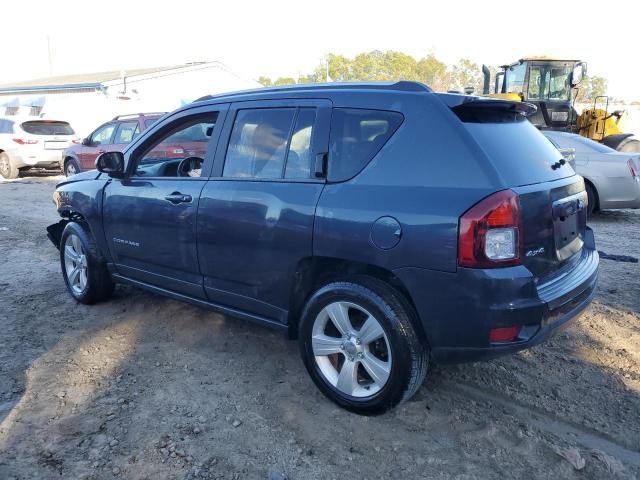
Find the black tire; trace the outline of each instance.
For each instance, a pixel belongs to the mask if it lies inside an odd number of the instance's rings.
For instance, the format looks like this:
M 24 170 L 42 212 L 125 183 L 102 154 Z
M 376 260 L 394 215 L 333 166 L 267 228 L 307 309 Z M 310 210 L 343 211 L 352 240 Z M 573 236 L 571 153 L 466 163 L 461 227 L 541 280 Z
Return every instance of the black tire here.
M 629 152 L 636 153 L 640 152 L 640 140 L 632 137 L 626 137 L 616 148 L 616 150 L 622 152 Z
M 75 300 L 84 304 L 92 304 L 109 299 L 113 293 L 115 285 L 107 269 L 106 264 L 96 245 L 91 233 L 84 225 L 76 222 L 69 222 L 65 227 L 61 236 L 60 245 L 60 258 L 63 277 L 68 290 Z M 65 262 L 65 248 L 67 241 L 73 235 L 78 238 L 83 249 L 86 263 L 86 286 L 80 291 L 75 290 L 70 283 Z
M 12 163 L 8 155 L 3 151 L 0 155 L 0 176 L 6 179 L 13 179 L 17 178 L 19 174 L 19 170 Z
M 421 338 L 416 329 L 417 316 L 406 298 L 389 285 L 374 278 L 361 276 L 347 281 L 341 281 L 328 284 L 316 291 L 308 301 L 301 316 L 299 341 L 303 361 L 313 381 L 324 395 L 340 406 L 355 413 L 366 415 L 374 415 L 383 413 L 409 399 L 422 385 L 427 371 L 429 360 L 429 348 L 425 339 Z M 348 395 L 330 383 L 322 372 L 315 358 L 312 343 L 312 334 L 314 323 L 326 306 L 336 302 L 347 302 L 363 308 L 376 319 L 384 331 L 390 347 L 391 365 L 389 376 L 384 386 L 371 396 L 359 397 Z
M 63 172 L 66 177 L 69 177 L 76 174 L 81 172 L 81 171 L 80 167 L 77 161 L 73 158 L 67 158 L 64 163 Z
M 598 198 L 594 188 L 591 184 L 585 183 L 585 189 L 587 193 L 588 200 L 587 215 L 589 219 L 594 213 L 594 212 L 598 210 Z

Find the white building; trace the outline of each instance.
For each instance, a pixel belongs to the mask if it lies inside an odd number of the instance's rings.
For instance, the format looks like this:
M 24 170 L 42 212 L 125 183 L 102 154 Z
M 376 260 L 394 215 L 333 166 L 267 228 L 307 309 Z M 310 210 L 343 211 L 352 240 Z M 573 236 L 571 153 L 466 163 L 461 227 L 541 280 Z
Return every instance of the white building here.
M 205 95 L 261 87 L 257 82 L 241 78 L 220 62 L 208 62 L 166 67 L 52 77 L 36 80 L 0 85 L 0 116 L 25 115 L 69 121 L 79 135 L 84 136 L 100 124 L 118 115 L 132 113 L 170 111 Z

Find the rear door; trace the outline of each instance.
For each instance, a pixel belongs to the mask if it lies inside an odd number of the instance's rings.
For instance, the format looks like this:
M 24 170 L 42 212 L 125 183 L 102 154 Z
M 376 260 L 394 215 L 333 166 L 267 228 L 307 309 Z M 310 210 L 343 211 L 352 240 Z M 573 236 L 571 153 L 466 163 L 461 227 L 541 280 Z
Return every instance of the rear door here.
M 315 208 L 324 185 L 324 179 L 314 177 L 314 165 L 317 157 L 321 162 L 328 150 L 328 132 L 332 104 L 327 100 L 281 100 L 237 103 L 231 106 L 221 145 L 216 155 L 214 174 L 202 192 L 198 217 L 198 240 L 200 264 L 207 298 L 212 302 L 285 322 L 294 273 L 299 260 L 312 255 L 312 238 Z
M 105 188 L 103 211 L 104 228 L 108 245 L 118 273 L 122 276 L 196 298 L 204 298 L 201 272 L 198 264 L 197 227 L 196 218 L 200 194 L 205 184 L 212 165 L 215 150 L 228 105 L 204 106 L 180 112 L 166 119 L 148 136 L 133 144 L 125 154 L 127 165 L 127 176 L 123 179 L 112 179 Z M 202 153 L 200 169 L 195 165 L 184 171 L 178 170 L 181 164 L 191 166 L 194 157 L 185 154 L 181 157 L 168 156 L 166 146 L 172 143 L 176 137 L 193 130 L 201 132 L 199 146 Z M 190 156 L 189 162 L 181 162 Z

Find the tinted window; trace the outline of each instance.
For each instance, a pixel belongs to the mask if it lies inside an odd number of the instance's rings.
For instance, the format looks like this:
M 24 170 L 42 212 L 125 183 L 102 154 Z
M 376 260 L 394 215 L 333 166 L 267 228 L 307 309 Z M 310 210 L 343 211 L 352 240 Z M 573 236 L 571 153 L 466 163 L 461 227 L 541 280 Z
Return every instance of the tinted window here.
M 111 143 L 111 139 L 113 135 L 116 125 L 112 123 L 113 124 L 108 124 L 101 127 L 92 134 L 91 141 L 94 146 L 103 144 L 107 144 Z
M 29 121 L 21 124 L 21 128 L 27 133 L 37 135 L 73 135 L 75 132 L 67 122 L 53 121 Z
M 202 165 L 206 157 L 211 137 L 213 133 L 218 114 L 216 112 L 209 114 L 196 116 L 181 122 L 145 148 L 143 154 L 137 159 L 136 174 L 142 176 L 158 176 L 169 177 L 178 176 L 178 166 L 185 158 L 190 158 L 188 172 L 188 176 L 200 176 Z
M 117 133 L 114 142 L 116 144 L 128 144 L 136 137 L 139 132 L 139 123 L 136 121 L 132 122 L 124 122 L 119 125 Z
M 302 178 L 306 179 L 310 178 L 311 160 L 312 155 L 311 151 L 314 126 L 316 115 L 316 108 L 302 108 L 298 112 L 290 143 L 290 147 L 286 162 L 285 178 Z
M 361 171 L 395 132 L 403 120 L 403 116 L 395 112 L 370 110 L 337 108 L 333 110 L 330 137 L 330 150 L 328 179 L 335 181 L 345 180 L 351 178 Z
M 0 119 L 0 133 L 14 133 L 13 130 L 13 122 L 9 120 L 4 120 Z
M 287 152 L 288 141 L 296 110 L 292 108 L 273 109 L 239 110 L 236 116 L 227 151 L 223 175 L 225 177 L 256 178 L 282 178 L 285 156 Z
M 145 119 L 144 122 L 145 126 L 147 129 L 153 125 L 158 119 L 159 118 L 153 118 L 149 119 Z
M 523 116 L 504 115 L 501 120 L 499 112 L 495 114 L 486 116 L 488 121 L 476 121 L 482 118 L 476 115 L 474 122 L 468 121 L 464 123 L 467 129 L 502 177 L 507 185 L 512 186 L 526 185 L 540 182 L 549 181 L 574 175 L 574 171 L 568 163 L 557 169 L 552 169 L 551 165 L 562 159 L 562 155 L 544 135 Z

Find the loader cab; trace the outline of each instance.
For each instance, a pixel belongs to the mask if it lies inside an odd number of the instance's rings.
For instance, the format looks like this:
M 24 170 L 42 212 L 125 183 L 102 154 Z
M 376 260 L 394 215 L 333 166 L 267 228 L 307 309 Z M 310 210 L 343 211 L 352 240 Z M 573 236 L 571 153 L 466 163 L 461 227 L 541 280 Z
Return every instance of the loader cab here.
M 532 103 L 538 107 L 537 112 L 529 119 L 539 128 L 569 129 L 576 119 L 572 104 L 575 97 L 575 90 L 582 81 L 586 72 L 586 63 L 576 60 L 563 60 L 530 58 L 520 60 L 512 64 L 502 66 L 496 75 L 493 96 L 517 95 L 524 101 Z

